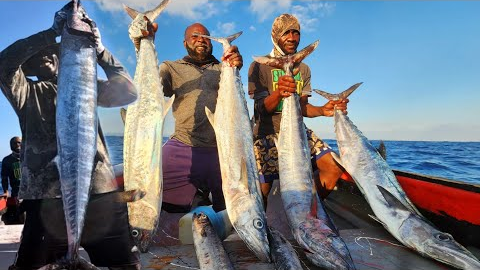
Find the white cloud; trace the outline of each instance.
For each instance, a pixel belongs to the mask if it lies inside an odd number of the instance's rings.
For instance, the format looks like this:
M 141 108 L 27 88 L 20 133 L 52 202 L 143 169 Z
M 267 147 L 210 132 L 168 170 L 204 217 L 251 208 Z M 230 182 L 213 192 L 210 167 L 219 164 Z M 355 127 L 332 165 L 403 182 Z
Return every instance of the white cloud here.
M 221 8 L 218 4 L 208 0 L 176 0 L 169 3 L 165 10 L 167 14 L 183 17 L 191 20 L 204 19 L 209 18 L 220 12 Z M 124 0 L 120 2 L 116 0 L 97 0 L 99 7 L 104 10 L 109 11 L 116 12 L 123 9 L 123 4 L 128 6 L 141 12 L 149 10 L 157 6 L 161 2 L 158 0 Z
M 292 0 L 276 0 L 272 1 L 268 0 L 251 0 L 250 7 L 250 9 L 253 13 L 257 15 L 260 22 L 262 22 L 271 17 L 274 13 L 286 11 L 290 8 Z
M 253 25 L 248 28 L 252 31 L 256 31 L 255 25 L 254 27 Z
M 268 19 L 273 20 L 274 17 L 282 13 L 291 13 L 299 19 L 303 31 L 309 32 L 314 31 L 319 22 L 319 18 L 331 15 L 335 9 L 335 3 L 329 2 L 324 2 L 316 0 L 305 0 L 292 2 L 292 0 L 276 0 L 272 1 L 266 0 L 251 0 L 250 7 L 250 11 L 258 17 L 258 21 L 262 22 Z
M 233 34 L 237 32 L 235 29 L 236 29 L 236 25 L 235 22 L 230 22 L 224 23 L 218 22 L 217 25 L 216 30 L 211 34 L 213 35 L 225 37 Z

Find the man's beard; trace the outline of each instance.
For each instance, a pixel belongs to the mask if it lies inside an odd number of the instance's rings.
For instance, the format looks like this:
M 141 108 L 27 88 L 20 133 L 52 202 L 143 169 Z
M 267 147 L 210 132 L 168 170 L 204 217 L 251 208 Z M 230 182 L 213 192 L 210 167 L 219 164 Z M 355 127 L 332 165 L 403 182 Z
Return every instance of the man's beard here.
M 194 51 L 196 50 L 187 45 L 186 48 L 189 56 L 194 59 L 200 61 L 208 59 L 212 54 L 212 47 L 208 47 L 208 49 L 201 52 Z

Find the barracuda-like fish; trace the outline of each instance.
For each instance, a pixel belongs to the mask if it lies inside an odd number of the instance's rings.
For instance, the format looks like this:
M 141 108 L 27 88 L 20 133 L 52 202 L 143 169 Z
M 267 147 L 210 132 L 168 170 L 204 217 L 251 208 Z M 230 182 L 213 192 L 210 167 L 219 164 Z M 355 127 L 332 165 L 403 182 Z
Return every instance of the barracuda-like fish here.
M 192 219 L 192 229 L 194 244 L 194 246 L 199 264 L 200 269 L 205 270 L 233 270 L 234 268 L 222 244 L 222 242 L 214 229 L 206 214 L 202 213 L 198 214 L 194 213 Z
M 301 263 L 297 256 L 296 252 L 288 240 L 277 230 L 270 226 L 268 226 L 268 236 L 270 247 L 272 260 L 275 266 L 275 270 L 297 270 L 302 269 Z
M 461 269 L 480 269 L 480 261 L 465 248 L 454 240 L 450 234 L 444 233 L 435 228 L 430 222 L 423 217 L 408 198 L 398 182 L 394 174 L 386 162 L 368 140 L 346 115 L 341 110 L 335 110 L 334 115 L 335 129 L 340 156 L 338 160 L 353 178 L 375 214 L 378 221 L 401 243 L 424 256 L 429 257 Z M 318 90 L 314 91 L 330 100 L 336 100 L 348 97 L 361 83 L 354 85 L 340 94 L 331 94 Z
M 138 98 L 137 102 L 129 106 L 126 114 L 124 136 L 124 180 L 125 190 L 139 190 L 146 195 L 140 200 L 128 203 L 128 209 L 129 221 L 136 246 L 141 252 L 147 252 L 157 228 L 161 210 L 163 185 L 162 162 L 162 144 L 164 119 L 173 101 L 173 96 L 166 105 L 164 97 L 159 71 L 157 55 L 152 37 L 141 38 L 140 48 L 137 54 L 137 64 L 133 82 L 138 90 Z M 132 41 L 143 36 L 141 31 L 147 31 L 147 17 L 152 23 L 168 4 L 169 0 L 165 0 L 149 12 L 142 13 L 125 6 L 127 12 L 133 20 L 129 27 L 129 35 Z
M 207 116 L 215 131 L 219 155 L 222 179 L 222 187 L 229 219 L 240 237 L 251 251 L 262 261 L 270 262 L 269 249 L 266 228 L 266 221 L 259 183 L 258 173 L 253 148 L 253 135 L 244 93 L 239 72 L 236 67 L 231 67 L 224 62 L 222 68 L 216 107 L 214 115 L 208 108 L 205 109 Z M 225 51 L 230 47 L 230 43 L 242 33 L 238 33 L 226 38 L 211 38 L 222 43 Z
M 41 269 L 97 269 L 95 266 L 81 258 L 78 253 L 84 222 L 86 210 L 88 204 L 91 179 L 94 167 L 94 158 L 96 154 L 98 118 L 97 111 L 97 57 L 95 43 L 91 40 L 92 34 L 92 28 L 96 25 L 90 20 L 84 20 L 87 16 L 85 11 L 78 1 L 72 1 L 71 13 L 67 15 L 67 20 L 61 36 L 56 117 L 56 125 L 58 156 L 56 161 L 58 168 L 66 223 L 68 246 L 66 257 L 61 261 L 44 267 Z
M 301 110 L 299 102 L 299 95 L 295 93 L 284 99 L 279 135 L 276 144 L 278 153 L 280 188 L 281 196 L 289 224 L 293 235 L 300 246 L 305 249 L 307 258 L 316 265 L 328 269 L 355 269 L 354 265 L 347 247 L 329 218 L 315 191 L 311 165 L 311 157 Z M 294 68 L 317 47 L 318 41 L 295 54 L 277 58 L 263 57 L 253 57 L 256 62 L 283 69 L 287 75 L 291 75 Z M 317 207 L 317 211 L 312 210 Z

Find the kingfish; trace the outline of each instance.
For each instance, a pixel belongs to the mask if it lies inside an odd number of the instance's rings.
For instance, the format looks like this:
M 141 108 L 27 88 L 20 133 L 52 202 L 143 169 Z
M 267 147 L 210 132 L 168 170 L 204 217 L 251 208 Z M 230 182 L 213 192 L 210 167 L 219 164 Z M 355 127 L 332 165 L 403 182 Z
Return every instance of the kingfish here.
M 91 39 L 93 35 L 92 30 L 95 26 L 93 21 L 86 19 L 87 13 L 78 1 L 74 0 L 69 4 L 71 8 L 61 35 L 56 115 L 56 130 L 58 155 L 56 161 L 59 173 L 66 225 L 68 247 L 66 257 L 57 263 L 45 266 L 41 269 L 99 269 L 80 257 L 78 252 L 89 198 L 91 180 L 94 168 L 94 160 L 97 150 L 98 119 L 97 110 L 97 57 L 95 44 Z
M 131 230 L 136 246 L 141 252 L 147 252 L 158 227 L 159 218 L 161 210 L 163 185 L 162 162 L 162 146 L 164 119 L 174 99 L 173 97 L 166 103 L 164 97 L 163 88 L 159 74 L 158 60 L 153 38 L 149 36 L 141 39 L 140 48 L 137 54 L 137 64 L 133 82 L 138 90 L 138 101 L 128 107 L 125 119 L 124 142 L 124 180 L 125 190 L 138 190 L 145 195 L 142 199 L 128 203 L 128 213 Z M 143 36 L 141 31 L 147 31 L 147 17 L 152 23 L 168 4 L 169 0 L 164 0 L 155 8 L 147 12 L 142 13 L 125 6 L 126 11 L 133 20 L 129 27 L 129 35 L 133 42 Z
M 215 131 L 220 163 L 222 179 L 222 188 L 229 218 L 237 233 L 251 251 L 262 261 L 270 262 L 269 249 L 266 228 L 266 218 L 261 195 L 258 172 L 253 147 L 253 133 L 251 128 L 245 96 L 239 72 L 236 67 L 232 67 L 227 63 L 222 63 L 217 101 L 214 115 L 209 109 L 205 108 L 207 116 Z M 242 33 L 238 33 L 226 38 L 210 38 L 221 42 L 225 51 L 230 47 L 230 43 Z
M 308 145 L 305 127 L 299 101 L 299 96 L 296 92 L 284 99 L 279 135 L 276 144 L 278 153 L 280 188 L 281 197 L 291 231 L 298 244 L 305 249 L 307 258 L 316 265 L 328 269 L 355 269 L 352 259 L 346 245 L 333 225 L 315 191 L 312 174 L 310 149 Z M 318 40 L 295 54 L 277 58 L 263 57 L 253 57 L 256 62 L 283 69 L 287 75 L 291 75 L 294 68 L 318 46 Z
M 225 250 L 219 237 L 215 231 L 207 215 L 202 212 L 198 214 L 194 213 L 192 219 L 192 231 L 195 250 L 200 269 L 205 270 L 233 270 L 234 268 Z
M 406 246 L 425 256 L 461 269 L 480 269 L 480 261 L 464 247 L 455 241 L 451 235 L 440 231 L 424 218 L 408 198 L 404 191 L 399 184 L 394 174 L 385 160 L 362 133 L 341 110 L 335 110 L 334 114 L 335 130 L 340 156 L 335 158 L 352 177 L 372 209 L 378 221 L 399 241 Z M 314 90 L 319 94 L 330 100 L 346 99 L 361 83 L 357 83 L 340 94 L 331 94 L 318 90 Z
M 268 236 L 270 247 L 272 260 L 275 266 L 275 270 L 297 270 L 302 269 L 301 263 L 297 256 L 296 252 L 293 247 L 287 239 L 277 230 L 270 226 L 268 226 Z

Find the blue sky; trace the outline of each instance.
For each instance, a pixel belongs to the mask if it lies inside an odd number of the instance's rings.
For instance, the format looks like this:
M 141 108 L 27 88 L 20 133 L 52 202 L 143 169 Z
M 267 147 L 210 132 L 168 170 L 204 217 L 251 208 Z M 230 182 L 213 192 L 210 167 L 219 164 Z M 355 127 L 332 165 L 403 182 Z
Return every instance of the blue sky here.
M 155 42 L 160 61 L 177 59 L 186 55 L 182 42 L 185 28 L 194 22 L 200 22 L 209 28 L 213 35 L 222 36 L 241 31 L 245 32 L 234 43 L 239 46 L 245 62 L 241 74 L 246 89 L 247 71 L 253 55 L 265 55 L 271 50 L 270 31 L 273 18 L 282 13 L 294 13 L 299 19 L 302 26 L 301 48 L 318 39 L 320 44 L 315 52 L 304 61 L 311 66 L 313 88 L 334 92 L 339 92 L 358 82 L 365 82 L 350 98 L 349 116 L 369 139 L 400 140 L 466 141 L 480 141 L 480 106 L 480 22 L 480 1 L 292 1 L 288 0 L 268 1 L 172 0 L 167 9 L 157 20 L 159 27 Z M 139 10 L 149 9 L 161 2 L 148 0 L 100 0 L 83 2 L 88 13 L 99 25 L 104 44 L 124 63 L 133 77 L 135 69 L 135 53 L 127 32 L 130 19 L 122 9 L 123 3 Z M 16 40 L 50 27 L 56 11 L 68 1 L 0 1 L 0 22 L 1 26 L 0 51 Z M 2 120 L 0 135 L 0 157 L 9 153 L 8 140 L 15 135 L 20 135 L 17 117 L 2 94 L 0 100 L 0 116 Z M 103 129 L 109 134 L 121 134 L 123 130 L 118 109 L 99 109 Z M 333 118 L 306 119 L 307 125 L 323 138 L 334 138 Z M 166 122 L 165 136 L 173 132 L 173 119 L 170 114 Z M 315 94 L 310 99 L 310 103 L 321 106 L 327 101 Z M 214 44 L 214 55 L 220 58 L 222 50 L 220 44 Z

